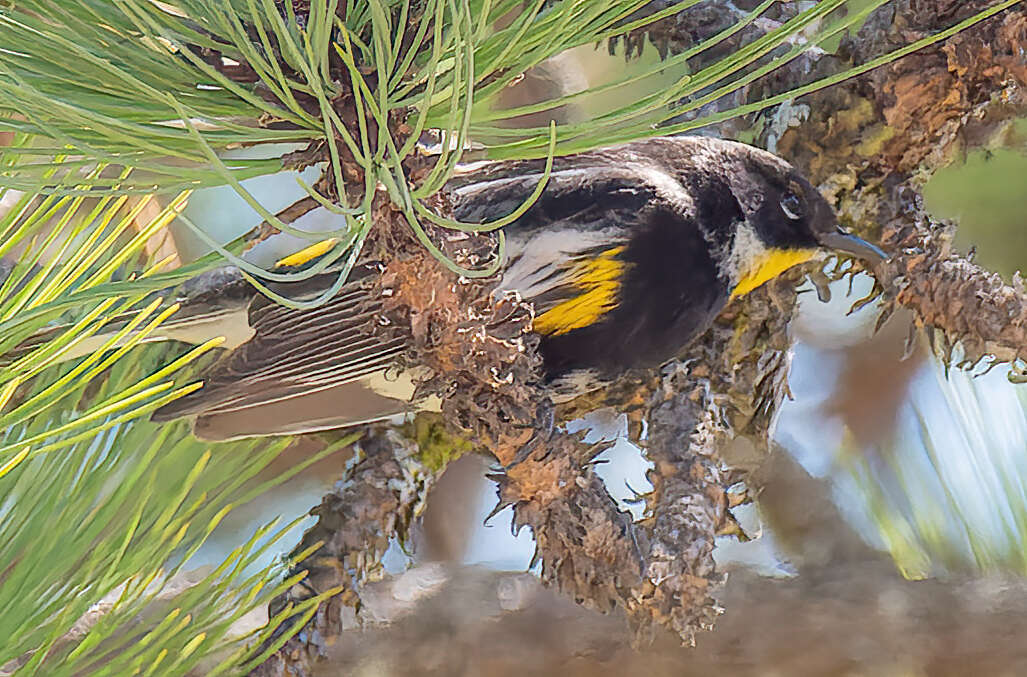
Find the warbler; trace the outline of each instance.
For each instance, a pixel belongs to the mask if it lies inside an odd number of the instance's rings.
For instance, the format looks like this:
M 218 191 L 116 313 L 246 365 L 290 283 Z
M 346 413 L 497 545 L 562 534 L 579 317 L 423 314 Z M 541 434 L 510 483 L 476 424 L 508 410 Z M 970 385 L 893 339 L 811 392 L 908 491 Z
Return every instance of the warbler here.
M 697 136 L 655 138 L 556 159 L 542 193 L 526 212 L 505 228 L 506 254 L 498 289 L 516 291 L 533 304 L 545 383 L 555 399 L 569 399 L 632 368 L 657 366 L 681 354 L 733 297 L 743 296 L 793 266 L 829 250 L 859 257 L 875 265 L 886 257 L 877 247 L 841 229 L 829 204 L 797 170 L 773 154 L 742 143 Z M 159 409 L 152 418 L 160 422 L 190 415 L 196 435 L 210 439 L 309 432 L 373 422 L 413 409 L 411 380 L 388 373 L 408 346 L 403 336 L 383 340 L 377 328 L 382 303 L 368 283 L 379 267 L 359 268 L 330 304 L 310 310 L 287 309 L 255 293 L 233 268 L 222 269 L 185 288 L 180 299 L 188 316 L 180 328 L 170 323 L 163 337 L 196 340 L 227 332 L 232 351 L 204 377 L 204 387 Z M 458 220 L 475 223 L 490 222 L 512 213 L 530 196 L 543 177 L 544 160 L 488 163 L 462 168 L 444 188 Z M 316 246 L 281 262 L 286 265 L 300 264 L 324 252 Z M 277 287 L 288 294 L 288 282 Z

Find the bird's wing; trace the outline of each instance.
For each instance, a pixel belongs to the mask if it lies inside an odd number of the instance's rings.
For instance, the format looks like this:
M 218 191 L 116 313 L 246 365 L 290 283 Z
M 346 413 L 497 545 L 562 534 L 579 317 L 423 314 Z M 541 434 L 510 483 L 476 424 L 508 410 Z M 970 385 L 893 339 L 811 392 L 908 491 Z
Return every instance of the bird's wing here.
M 299 310 L 277 305 L 260 296 L 254 299 L 248 314 L 254 337 L 222 358 L 204 374 L 204 387 L 155 411 L 153 421 L 165 421 L 184 416 L 199 416 L 197 428 L 209 427 L 213 419 L 259 408 L 258 419 L 251 419 L 245 430 L 221 434 L 210 432 L 202 436 L 215 439 L 244 435 L 310 431 L 383 418 L 402 411 L 407 402 L 381 395 L 380 412 L 360 405 L 360 411 L 344 410 L 314 414 L 308 397 L 332 389 L 367 390 L 366 396 L 373 399 L 378 391 L 389 388 L 382 374 L 407 347 L 407 336 L 381 324 L 382 299 L 369 291 L 370 272 L 347 283 L 336 297 L 323 306 L 310 310 Z M 268 405 L 288 406 L 289 416 L 284 408 L 272 417 Z M 380 381 L 378 389 L 371 382 Z
M 255 299 L 249 314 L 254 337 L 227 355 L 205 374 L 203 388 L 156 411 L 153 420 L 162 421 L 184 416 L 197 416 L 196 434 L 215 440 L 242 435 L 294 433 L 350 425 L 387 417 L 410 407 L 401 392 L 394 397 L 381 375 L 407 347 L 407 337 L 377 324 L 382 300 L 369 291 L 370 271 L 363 278 L 350 281 L 330 303 L 312 310 L 295 310 L 273 304 L 262 297 Z M 666 199 L 667 188 L 675 183 L 669 176 L 653 168 L 631 163 L 617 164 L 595 153 L 558 162 L 538 202 L 506 229 L 509 257 L 501 287 L 517 290 L 536 303 L 541 328 L 549 311 L 567 306 L 554 324 L 554 330 L 577 320 L 576 309 L 602 312 L 602 295 L 582 296 L 589 288 L 581 285 L 611 272 L 588 264 L 612 258 L 644 210 Z M 492 165 L 480 173 L 460 176 L 448 189 L 457 219 L 480 223 L 507 216 L 531 195 L 542 175 L 542 164 L 529 162 Z M 411 392 L 409 386 L 393 383 L 396 391 Z
M 640 226 L 651 212 L 674 201 L 680 211 L 690 209 L 691 198 L 677 180 L 649 159 L 630 154 L 622 156 L 615 151 L 601 151 L 557 159 L 541 197 L 513 224 L 506 228 L 508 258 L 501 285 L 504 289 L 517 290 L 534 304 L 538 317 L 563 304 L 602 300 L 624 269 L 618 257 L 632 230 Z M 448 187 L 456 218 L 465 222 L 480 223 L 498 220 L 516 209 L 530 196 L 544 176 L 544 162 L 536 160 L 489 165 L 457 176 Z

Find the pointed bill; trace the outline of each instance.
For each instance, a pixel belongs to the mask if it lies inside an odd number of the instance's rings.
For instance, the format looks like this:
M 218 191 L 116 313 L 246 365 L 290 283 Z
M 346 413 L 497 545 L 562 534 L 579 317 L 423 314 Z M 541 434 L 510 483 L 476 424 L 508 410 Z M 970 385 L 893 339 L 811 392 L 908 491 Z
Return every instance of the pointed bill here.
M 839 228 L 835 231 L 820 235 L 818 239 L 822 246 L 843 253 L 849 254 L 866 262 L 871 266 L 875 268 L 888 259 L 887 254 L 875 245 Z

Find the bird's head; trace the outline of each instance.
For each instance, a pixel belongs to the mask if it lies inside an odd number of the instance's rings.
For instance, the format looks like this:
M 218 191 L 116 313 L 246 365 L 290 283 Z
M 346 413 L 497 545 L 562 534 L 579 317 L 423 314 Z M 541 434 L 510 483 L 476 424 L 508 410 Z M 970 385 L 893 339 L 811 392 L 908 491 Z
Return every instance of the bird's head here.
M 733 194 L 741 206 L 746 218 L 736 233 L 732 256 L 735 260 L 736 277 L 731 296 L 739 296 L 749 292 L 793 266 L 811 259 L 821 250 L 852 255 L 875 268 L 888 257 L 878 247 L 842 229 L 832 208 L 816 188 L 791 165 L 773 154 L 748 145 L 721 140 L 717 145 L 724 155 Z

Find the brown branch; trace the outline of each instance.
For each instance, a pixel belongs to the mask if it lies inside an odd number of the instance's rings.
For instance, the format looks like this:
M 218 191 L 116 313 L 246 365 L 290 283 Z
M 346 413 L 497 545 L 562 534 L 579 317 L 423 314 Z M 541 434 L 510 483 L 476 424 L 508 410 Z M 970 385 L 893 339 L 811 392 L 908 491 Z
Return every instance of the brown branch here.
M 342 593 L 321 604 L 315 615 L 304 628 L 251 674 L 257 677 L 308 674 L 311 664 L 323 656 L 342 631 L 345 617 L 360 605 L 359 590 L 369 581 L 383 576 L 382 559 L 393 537 L 405 542 L 412 523 L 423 508 L 425 498 L 437 473 L 420 461 L 416 444 L 391 429 L 372 429 L 356 446 L 363 457 L 350 474 L 309 513 L 319 519 L 293 550 L 295 555 L 321 542 L 321 547 L 296 567 L 307 571 L 307 577 L 286 594 L 271 604 L 269 611 L 272 617 L 288 605 L 337 587 L 343 587 Z M 287 622 L 276 632 L 277 637 L 294 626 Z
M 889 268 L 896 274 L 894 302 L 913 309 L 919 325 L 941 331 L 946 340 L 942 346 L 933 346 L 943 352 L 946 360 L 953 359 L 956 339 L 962 349 L 958 356 L 962 365 L 971 366 L 989 354 L 1000 361 L 1012 361 L 1027 356 L 1027 296 L 1021 276 L 1017 273 L 1008 285 L 1000 275 L 987 271 L 967 258 L 951 251 L 951 230 L 939 226 L 925 213 L 918 195 L 912 199 L 910 217 L 887 225 L 883 241 L 896 253 Z
M 722 471 L 716 452 L 718 435 L 723 433 L 721 413 L 711 397 L 708 383 L 675 362 L 667 369 L 651 396 L 647 413 L 648 434 L 644 444 L 654 469 L 647 474 L 654 490 L 645 496 L 648 517 L 639 524 L 639 530 L 644 537 L 644 577 L 627 607 L 629 618 L 636 628 L 636 639 L 651 640 L 661 628 L 673 629 L 687 644 L 694 644 L 696 630 L 711 630 L 719 610 L 713 595 L 723 585 L 724 577 L 717 569 L 713 557 L 716 535 L 735 526 L 728 510 L 727 488 L 731 481 Z
M 409 322 L 416 346 L 410 362 L 431 367 L 435 376 L 421 385 L 422 391 L 441 395 L 443 417 L 458 433 L 468 437 L 497 460 L 505 471 L 495 478 L 499 486 L 500 507 L 514 505 L 516 527 L 530 526 L 535 537 L 545 579 L 594 609 L 609 610 L 622 603 L 640 578 L 640 566 L 629 518 L 619 512 L 588 464 L 600 450 L 554 428 L 552 406 L 538 381 L 539 361 L 531 331 L 534 311 L 515 294 L 491 296 L 496 279 L 459 282 L 420 247 L 414 244 L 406 257 L 389 263 L 383 278 L 393 322 Z M 489 259 L 495 243 L 492 237 L 436 234 L 444 251 L 462 264 Z
M 595 676 L 633 674 L 674 677 L 727 674 L 743 677 L 775 673 L 798 677 L 860 673 L 889 674 L 898 670 L 942 677 L 972 674 L 996 675 L 1017 673 L 1027 656 L 1022 637 L 1027 628 L 1027 588 L 1022 581 L 994 578 L 978 580 L 908 581 L 898 575 L 888 557 L 867 547 L 838 514 L 825 483 L 812 478 L 785 455 L 776 452 L 759 474 L 766 487 L 761 499 L 762 512 L 772 521 L 775 537 L 788 546 L 800 575 L 790 579 L 765 578 L 744 570 L 732 570 L 729 585 L 718 594 L 726 610 L 713 634 L 704 635 L 696 648 L 683 649 L 669 633 L 657 633 L 656 642 L 644 652 L 633 651 L 634 634 L 626 630 L 621 615 L 604 616 L 587 610 L 543 588 L 533 576 L 466 568 L 412 570 L 398 579 L 372 585 L 369 613 L 380 625 L 344 635 L 327 652 L 327 661 L 314 676 L 358 672 L 369 666 L 388 676 L 485 672 L 491 675 L 557 674 Z M 408 578 L 431 583 L 416 585 L 425 594 L 410 602 Z
M 275 214 L 276 219 L 287 224 L 291 224 L 304 215 L 320 207 L 319 203 L 312 197 L 308 196 L 297 200 Z M 277 227 L 273 226 L 269 221 L 264 220 L 245 234 L 244 238 L 250 247 L 280 232 Z
M 803 677 L 830 675 L 907 673 L 947 677 L 1020 674 L 1027 659 L 1027 647 L 1021 639 L 1027 631 L 1027 586 L 1020 580 L 989 579 L 978 581 L 907 581 L 896 575 L 889 566 L 839 565 L 791 579 L 767 579 L 745 571 L 733 571 L 722 600 L 726 608 L 715 632 L 704 636 L 696 648 L 681 648 L 673 638 L 663 636 L 645 652 L 634 651 L 621 617 L 597 615 L 546 589 L 532 575 L 490 571 L 472 567 L 410 572 L 409 576 L 427 578 L 434 584 L 429 593 L 412 604 L 401 593 L 391 596 L 392 581 L 373 586 L 385 600 L 375 601 L 381 625 L 345 635 L 327 651 L 327 660 L 310 674 L 314 677 L 371 672 L 392 677 L 432 674 L 487 674 L 497 677 L 519 677 L 526 674 L 601 677 L 639 674 L 654 677 L 705 677 L 712 674 L 752 677 L 775 674 Z

